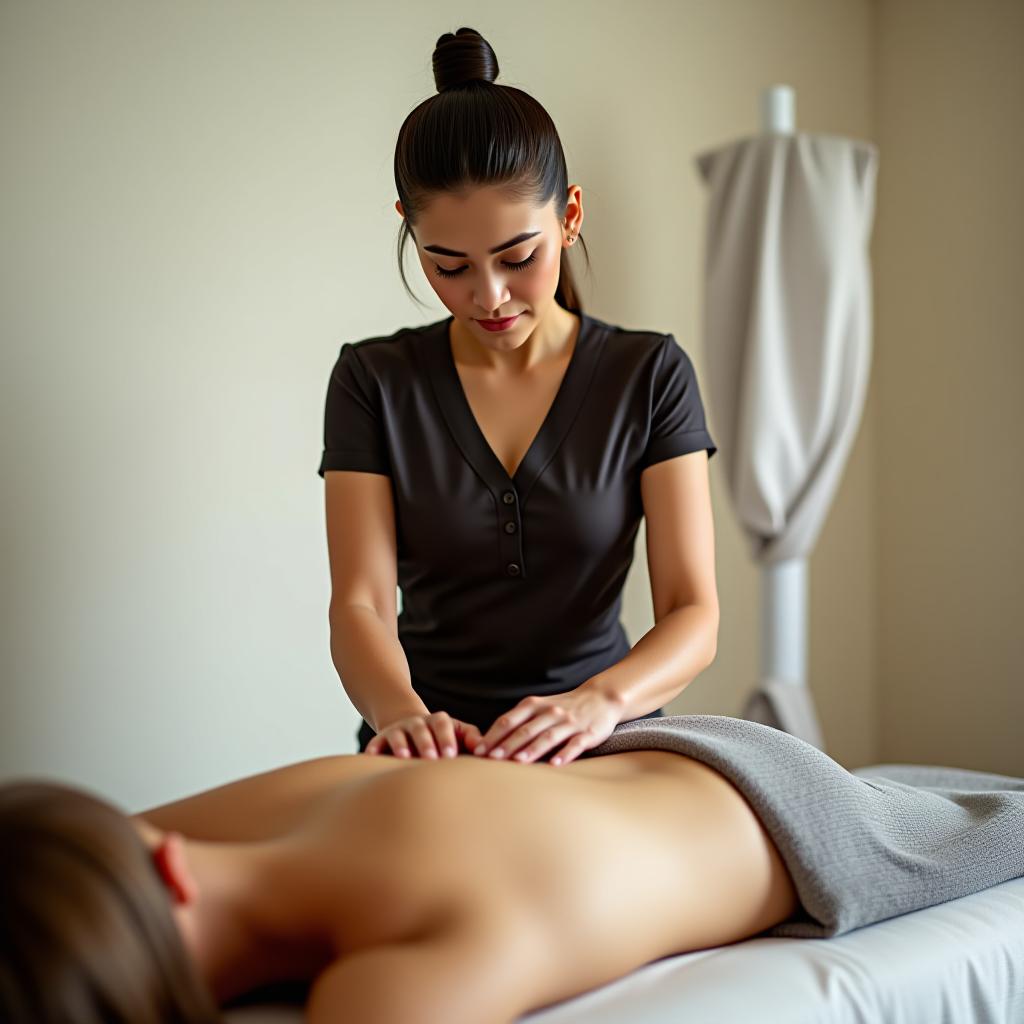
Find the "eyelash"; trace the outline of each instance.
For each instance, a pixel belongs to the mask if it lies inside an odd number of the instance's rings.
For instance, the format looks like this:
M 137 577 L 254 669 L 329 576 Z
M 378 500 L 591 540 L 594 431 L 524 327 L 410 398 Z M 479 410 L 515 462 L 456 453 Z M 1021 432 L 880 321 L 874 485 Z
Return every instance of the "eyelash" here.
M 536 251 L 523 261 L 516 263 L 505 263 L 503 264 L 511 270 L 517 271 L 525 269 L 536 260 Z M 466 268 L 462 267 L 452 271 L 448 271 L 435 264 L 435 271 L 439 276 L 448 278 L 459 276 Z

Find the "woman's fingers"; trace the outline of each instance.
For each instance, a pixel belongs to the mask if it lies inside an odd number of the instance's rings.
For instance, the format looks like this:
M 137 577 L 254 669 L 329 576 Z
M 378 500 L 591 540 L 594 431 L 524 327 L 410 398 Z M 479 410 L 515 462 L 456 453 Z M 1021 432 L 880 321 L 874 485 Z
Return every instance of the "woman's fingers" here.
M 412 753 L 406 731 L 412 722 L 407 718 L 393 723 L 382 729 L 368 741 L 364 752 L 371 754 L 383 754 L 389 750 L 394 756 L 403 757 L 410 757 Z
M 437 751 L 432 732 L 425 718 L 419 718 L 410 725 L 407 730 L 415 750 L 416 755 L 422 757 L 437 757 Z
M 447 712 L 439 711 L 430 715 L 430 723 L 433 729 L 434 738 L 438 752 L 447 757 L 455 757 L 458 752 L 458 745 L 456 737 L 456 720 L 451 718 Z
M 541 704 L 540 699 L 532 695 L 502 714 L 492 723 L 483 740 L 489 754 L 498 747 L 510 732 L 534 716 Z
M 535 761 L 562 744 L 566 745 L 550 760 L 552 764 L 565 764 L 583 751 L 597 745 L 611 734 L 619 721 L 620 710 L 608 696 L 581 687 L 573 691 L 549 696 L 531 695 L 498 717 L 487 731 L 483 741 L 486 757 L 509 758 L 521 763 Z
M 542 756 L 557 745 L 570 736 L 580 736 L 574 724 L 562 722 L 541 730 L 531 741 L 512 755 L 516 760 L 521 762 L 534 760 Z M 571 740 L 566 749 L 573 744 Z
M 395 756 L 404 757 L 412 757 L 416 752 L 414 747 L 408 735 L 400 729 L 389 731 L 388 740 L 390 745 Z
M 570 713 L 563 711 L 559 708 L 550 708 L 546 710 L 538 710 L 533 716 L 494 745 L 491 752 L 497 757 L 497 751 L 502 751 L 501 756 L 509 758 L 513 757 L 521 761 L 530 756 L 542 753 L 552 745 L 556 739 L 560 740 L 575 730 Z
M 576 733 L 547 763 L 556 766 L 569 763 L 574 760 L 589 747 L 588 739 L 582 734 Z
M 476 747 L 482 740 L 482 734 L 479 729 L 475 725 L 456 719 L 453 720 L 456 732 L 461 737 L 462 743 L 462 749 L 470 753 L 474 751 Z
M 465 750 L 472 750 L 482 737 L 477 726 L 455 719 L 443 710 L 423 715 L 408 716 L 390 724 L 374 736 L 367 744 L 364 752 L 371 754 L 384 753 L 389 747 L 395 756 L 404 757 L 418 756 L 429 759 L 458 756 L 460 749 L 460 737 Z

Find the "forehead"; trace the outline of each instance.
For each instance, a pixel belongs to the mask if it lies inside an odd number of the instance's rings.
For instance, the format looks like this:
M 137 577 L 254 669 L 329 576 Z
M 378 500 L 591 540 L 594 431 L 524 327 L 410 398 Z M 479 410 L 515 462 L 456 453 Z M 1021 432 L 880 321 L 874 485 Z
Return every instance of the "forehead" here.
M 539 207 L 529 201 L 510 198 L 508 194 L 494 187 L 481 187 L 461 192 L 447 192 L 436 195 L 419 215 L 415 227 L 418 243 L 425 245 L 435 244 L 466 250 L 475 249 L 481 252 L 522 232 L 544 230 L 554 219 L 554 205 L 552 200 L 546 207 Z

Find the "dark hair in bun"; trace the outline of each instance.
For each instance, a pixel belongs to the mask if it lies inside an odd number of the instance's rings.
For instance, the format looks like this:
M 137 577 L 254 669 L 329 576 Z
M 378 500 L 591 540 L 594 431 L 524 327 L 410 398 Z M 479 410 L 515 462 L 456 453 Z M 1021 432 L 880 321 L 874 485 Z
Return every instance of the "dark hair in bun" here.
M 499 70 L 496 56 L 490 44 L 475 30 L 461 27 L 455 34 L 446 33 L 439 37 L 432 58 L 433 73 L 438 93 L 474 82 L 493 83 L 498 76 Z
M 394 160 L 395 185 L 405 214 L 398 239 L 399 270 L 407 292 L 417 301 L 404 275 L 403 253 L 418 215 L 438 192 L 462 192 L 480 186 L 502 188 L 513 202 L 529 201 L 542 208 L 555 199 L 555 216 L 562 220 L 567 205 L 568 177 L 563 148 L 553 121 L 538 101 L 520 89 L 495 83 L 499 73 L 498 59 L 489 43 L 475 29 L 465 27 L 438 37 L 431 60 L 437 93 L 413 108 L 399 129 Z M 564 309 L 583 312 L 567 254 L 563 248 L 556 300 Z M 578 240 L 586 252 L 581 233 Z

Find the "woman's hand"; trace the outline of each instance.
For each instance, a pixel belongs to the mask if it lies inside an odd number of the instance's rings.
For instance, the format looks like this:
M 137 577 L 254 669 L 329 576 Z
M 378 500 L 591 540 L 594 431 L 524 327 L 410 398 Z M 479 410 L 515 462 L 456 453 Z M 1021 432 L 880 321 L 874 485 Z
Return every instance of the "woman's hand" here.
M 364 752 L 371 755 L 389 751 L 400 757 L 420 756 L 425 758 L 454 757 L 462 750 L 469 753 L 480 742 L 481 734 L 476 726 L 451 717 L 444 711 L 407 716 L 390 723 L 379 731 L 368 743 Z
M 607 696 L 595 690 L 581 686 L 574 690 L 549 696 L 531 695 L 495 720 L 480 743 L 470 747 L 474 753 L 497 757 L 506 757 L 525 762 L 534 761 L 562 742 L 568 740 L 560 752 L 547 763 L 554 765 L 568 763 L 585 750 L 597 746 L 610 735 L 620 720 L 618 708 Z

